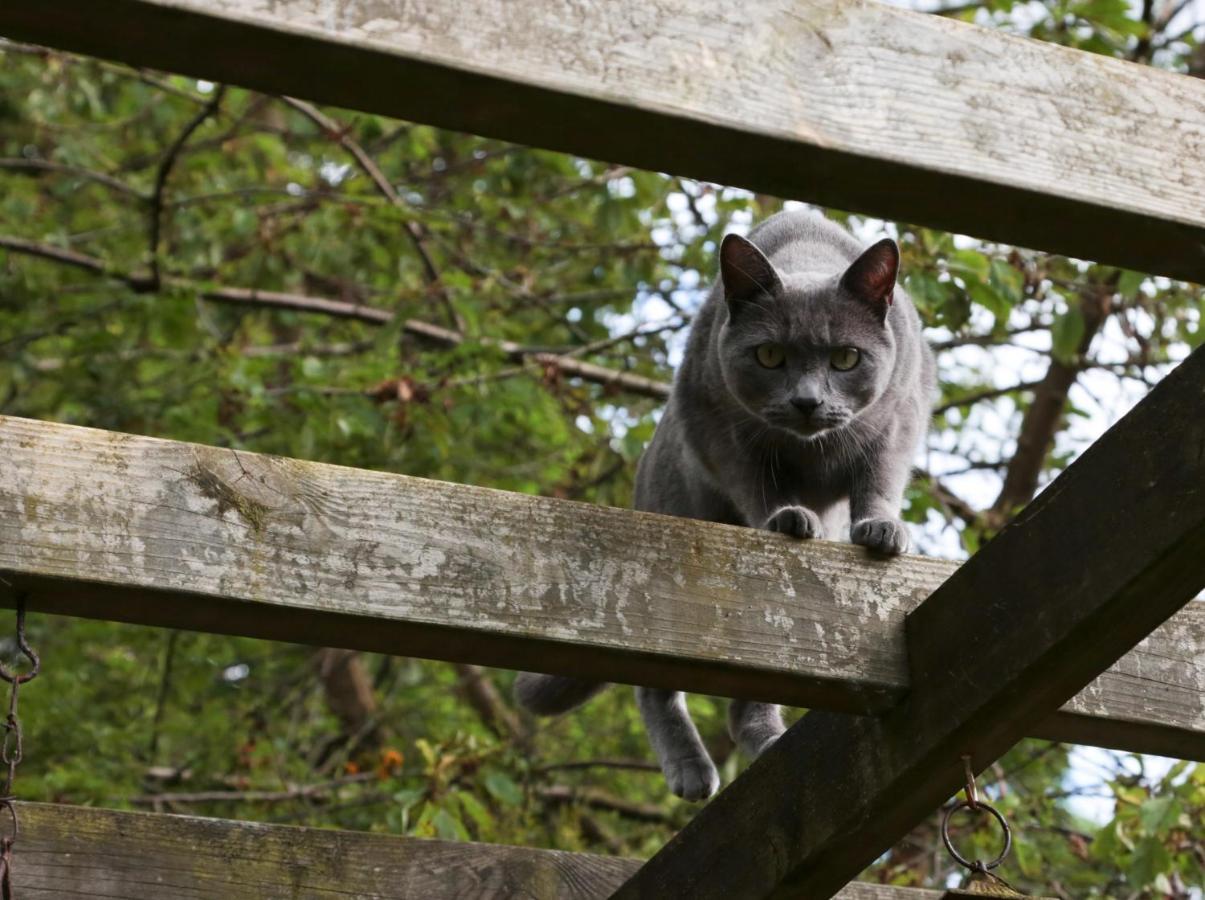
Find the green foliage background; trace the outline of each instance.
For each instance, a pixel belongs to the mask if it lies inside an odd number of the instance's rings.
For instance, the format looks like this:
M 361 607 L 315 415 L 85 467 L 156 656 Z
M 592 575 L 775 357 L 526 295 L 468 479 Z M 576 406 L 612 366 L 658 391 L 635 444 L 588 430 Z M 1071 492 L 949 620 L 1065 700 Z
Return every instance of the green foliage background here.
M 498 350 L 499 338 L 665 381 L 725 230 L 781 209 L 780 200 L 357 113 L 332 110 L 336 131 L 282 100 L 230 87 L 206 116 L 219 90 L 196 81 L 9 43 L 0 43 L 0 241 L 0 347 L 0 412 L 621 506 L 629 502 L 635 461 L 654 427 L 657 398 L 574 378 L 538 360 Z M 29 628 L 46 670 L 24 695 L 27 755 L 17 785 L 26 798 L 638 855 L 652 854 L 693 811 L 669 796 L 655 771 L 628 691 L 613 690 L 571 717 L 506 726 L 470 700 L 472 673 L 443 664 L 363 654 L 354 663 L 373 686 L 374 708 L 353 728 L 331 704 L 322 653 L 315 648 L 34 615 Z M 1028 345 L 1036 364 L 1110 375 L 1133 394 L 1202 340 L 1205 294 L 1193 286 L 899 225 L 907 280 L 942 355 L 943 396 L 932 445 L 998 487 L 1033 395 L 1031 382 L 1001 390 L 991 350 Z M 1005 877 L 1033 891 L 1064 897 L 1190 897 L 1205 879 L 1205 766 L 1182 764 L 1149 775 L 1142 759 L 1110 756 L 1090 785 L 1115 799 L 1115 818 L 1103 827 L 1076 815 L 1068 800 L 1085 788 L 1065 746 L 1027 740 L 984 777 L 1020 835 Z M 1049 1 L 966 5 L 950 14 L 1088 50 L 1182 70 L 1205 64 L 1184 4 Z M 970 553 L 1029 496 L 970 502 L 930 470 L 910 489 L 908 517 Z M 952 869 L 937 848 L 932 818 L 865 875 L 896 884 L 944 885 Z M 367 305 L 391 314 L 386 324 L 205 298 L 225 288 L 252 288 Z M 723 704 L 696 696 L 689 702 L 728 779 L 743 765 L 723 733 Z M 1074 421 L 1092 419 L 1074 397 L 1040 461 L 1044 481 L 1078 452 Z M 421 340 L 404 326 L 412 318 L 460 332 L 457 345 Z M 348 151 L 361 147 L 397 193 L 393 203 Z M 485 673 L 505 707 L 511 673 Z M 995 836 L 966 827 L 964 839 L 984 853 Z M 1084 310 L 1107 297 L 1106 324 Z M 157 215 L 163 230 L 153 251 L 147 233 Z M 993 454 L 976 438 L 997 426 Z M 829 211 L 856 228 L 876 228 L 859 218 Z M 169 149 L 199 117 L 177 155 Z

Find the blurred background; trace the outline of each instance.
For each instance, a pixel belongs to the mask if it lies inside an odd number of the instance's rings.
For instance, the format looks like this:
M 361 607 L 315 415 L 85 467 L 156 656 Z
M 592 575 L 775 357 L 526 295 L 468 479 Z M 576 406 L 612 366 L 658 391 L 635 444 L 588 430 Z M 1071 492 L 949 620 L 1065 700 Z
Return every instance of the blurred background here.
M 784 207 L 781 199 L 0 41 L 0 414 L 50 420 L 619 506 L 629 505 L 636 459 L 651 435 L 692 319 L 715 273 L 717 241 Z M 24 693 L 25 749 L 19 795 L 35 799 L 633 855 L 653 854 L 695 808 L 670 796 L 648 750 L 629 690 L 615 689 L 560 720 L 532 721 L 509 702 L 512 673 L 363 653 L 33 615 L 28 626 L 45 671 Z M 981 545 L 1205 336 L 1205 291 L 1198 285 L 825 209 L 867 241 L 888 234 L 901 243 L 904 276 L 940 361 L 941 397 L 908 494 L 906 515 L 922 553 L 962 559 Z M 983 776 L 988 792 L 1018 830 L 1005 878 L 1033 892 L 1065 898 L 1199 898 L 1205 877 L 1205 766 L 1033 740 L 1020 744 Z M 992 1 L 926 8 L 927 12 L 1205 78 L 1205 0 L 1050 0 L 1016 4 Z M 863 876 L 895 885 L 941 886 L 958 881 L 936 835 L 936 813 Z M 690 705 L 727 781 L 745 764 L 724 733 L 722 701 L 692 696 Z M 967 822 L 961 841 L 984 852 L 998 837 Z

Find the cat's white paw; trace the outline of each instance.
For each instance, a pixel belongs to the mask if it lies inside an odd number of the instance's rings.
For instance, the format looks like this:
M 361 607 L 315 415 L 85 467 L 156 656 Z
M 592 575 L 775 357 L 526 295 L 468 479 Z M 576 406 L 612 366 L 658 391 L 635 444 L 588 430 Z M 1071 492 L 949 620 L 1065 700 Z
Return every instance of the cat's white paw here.
M 668 786 L 674 794 L 688 801 L 698 801 L 710 797 L 719 789 L 720 781 L 718 771 L 710 759 L 705 757 L 690 757 L 666 763 L 664 770 Z
M 910 538 L 907 528 L 903 522 L 895 519 L 865 519 L 851 525 L 851 541 L 879 553 L 890 555 L 896 555 L 906 552 L 910 546 Z
M 798 538 L 809 539 L 822 537 L 821 522 L 817 514 L 804 506 L 786 506 L 776 511 L 769 517 L 764 526 L 766 530 L 787 534 Z

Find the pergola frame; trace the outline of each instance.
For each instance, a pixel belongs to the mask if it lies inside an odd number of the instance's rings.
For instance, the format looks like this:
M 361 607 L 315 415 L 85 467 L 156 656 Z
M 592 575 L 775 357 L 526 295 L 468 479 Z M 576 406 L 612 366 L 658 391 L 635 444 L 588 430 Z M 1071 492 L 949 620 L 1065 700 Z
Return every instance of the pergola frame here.
M 497 889 L 544 896 L 914 898 L 930 893 L 845 884 L 962 784 L 962 755 L 982 769 L 1027 733 L 1205 759 L 1205 616 L 1190 601 L 1205 585 L 1205 350 L 1196 351 L 1052 484 L 1017 520 L 962 567 L 916 557 L 874 562 L 854 548 L 816 543 L 804 547 L 758 532 L 24 420 L 0 418 L 0 603 L 25 593 L 36 610 L 578 674 L 807 705 L 811 711 L 647 864 L 500 847 L 473 851 L 496 866 Z M 0 6 L 2 36 L 848 208 L 1198 281 L 1205 280 L 1205 82 L 868 3 L 822 0 L 740 5 L 672 0 L 604 4 L 337 0 L 54 0 Z M 213 840 L 287 848 L 255 869 L 260 882 L 233 878 L 224 895 L 289 883 L 291 854 L 360 846 L 352 835 L 81 812 L 78 820 L 158 860 L 174 859 L 169 841 Z M 81 852 L 64 812 L 26 805 L 38 862 L 22 875 L 47 892 L 133 878 L 106 853 L 69 872 L 60 858 Z M 456 849 L 394 839 L 428 897 L 461 896 Z M 853 657 L 808 636 L 817 621 L 858 636 Z M 193 884 L 210 870 L 174 863 L 174 897 L 204 896 Z M 347 874 L 318 876 L 311 893 L 348 888 Z M 372 892 L 371 875 L 359 872 L 350 888 Z

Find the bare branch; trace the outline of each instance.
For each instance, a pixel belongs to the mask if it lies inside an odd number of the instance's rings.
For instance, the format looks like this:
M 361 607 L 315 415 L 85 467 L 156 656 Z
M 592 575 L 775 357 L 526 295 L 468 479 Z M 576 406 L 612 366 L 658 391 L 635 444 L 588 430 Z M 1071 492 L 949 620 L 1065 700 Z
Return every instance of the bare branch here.
M 647 760 L 602 758 L 598 759 L 578 760 L 549 764 L 537 768 L 533 771 L 540 774 L 558 770 L 568 770 L 592 768 L 603 768 L 657 772 L 661 769 L 658 764 Z
M 993 399 L 1036 388 L 1042 382 L 1032 381 L 999 388 L 983 389 L 949 401 L 936 407 L 933 412 L 933 416 L 939 416 L 952 409 L 973 405 L 981 401 Z
M 930 347 L 937 353 L 964 346 L 972 346 L 989 347 L 1009 345 L 1013 337 L 1023 334 L 1048 330 L 1049 324 L 1034 324 L 1006 330 L 1002 333 L 976 334 L 957 335 L 947 340 L 931 342 Z
M 349 153 L 382 194 L 395 207 L 404 208 L 406 205 L 391 183 L 368 153 L 350 136 L 348 128 L 330 117 L 306 101 L 290 97 L 281 97 L 284 102 L 308 118 Z M 426 280 L 440 299 L 454 327 L 464 333 L 465 323 L 453 306 L 446 288 L 442 285 L 438 269 L 426 245 L 426 233 L 422 226 L 410 218 L 404 222 L 404 228 L 422 263 Z
M 1089 284 L 1080 289 L 1080 308 L 1084 323 L 1084 330 L 1072 361 L 1063 361 L 1053 356 L 1044 378 L 1034 387 L 1035 395 L 1023 418 L 1014 455 L 1007 468 L 1002 488 L 991 508 L 985 515 L 985 521 L 993 530 L 1000 527 L 1022 506 L 1032 499 L 1049 452 L 1059 428 L 1070 390 L 1083 367 L 1083 360 L 1094 338 L 1112 309 L 1112 295 L 1120 272 L 1116 271 L 1104 284 Z
M 0 247 L 16 253 L 24 254 L 75 267 L 100 275 L 106 275 L 126 281 L 124 276 L 111 272 L 103 261 L 97 258 L 51 245 L 34 242 L 15 237 L 0 235 Z
M 123 194 L 145 201 L 147 197 L 124 181 L 102 172 L 42 159 L 0 158 L 0 169 L 8 169 L 28 171 L 44 171 L 70 175 L 90 180 Z
M 278 802 L 316 797 L 348 785 L 379 780 L 379 776 L 374 772 L 354 774 L 324 782 L 310 785 L 290 785 L 280 791 L 250 790 L 220 790 L 197 792 L 164 793 L 131 797 L 131 802 L 138 805 L 158 806 L 164 804 L 193 804 L 223 802 Z
M 159 256 L 164 194 L 167 180 L 183 147 L 189 138 L 204 121 L 217 112 L 225 95 L 225 85 L 218 85 L 213 92 L 213 96 L 188 123 L 165 153 L 157 170 L 153 192 L 149 200 L 149 281 L 130 285 L 137 290 L 156 290 L 161 284 Z
M 547 802 L 563 804 L 579 804 L 596 809 L 614 812 L 626 818 L 644 822 L 662 823 L 672 821 L 672 815 L 657 805 L 635 803 L 612 795 L 602 790 L 590 788 L 576 788 L 565 785 L 536 786 L 535 792 L 538 797 Z
M 342 734 L 338 736 L 345 740 L 358 735 L 357 749 L 379 746 L 383 737 L 377 718 L 378 707 L 371 679 L 366 672 L 360 652 L 350 650 L 326 647 L 318 650 L 315 657 L 319 676 L 328 710 L 338 718 L 342 727 Z
M 285 309 L 356 320 L 381 326 L 394 320 L 395 314 L 388 310 L 329 298 L 249 288 L 202 286 L 186 279 L 171 278 L 163 280 L 166 286 L 194 290 L 205 299 L 228 304 Z M 665 382 L 587 362 L 570 356 L 536 351 L 515 342 L 481 336 L 475 342 L 498 350 L 514 362 L 536 362 L 549 374 L 559 373 L 627 393 L 663 400 L 669 397 L 670 385 Z M 135 290 L 147 290 L 147 278 L 111 270 L 101 259 L 22 239 L 0 235 L 0 246 L 16 252 L 74 266 L 122 281 Z M 461 332 L 420 320 L 407 319 L 402 322 L 403 332 L 445 346 L 458 346 L 468 340 Z
M 457 662 L 453 667 L 459 676 L 457 690 L 474 710 L 486 726 L 501 738 L 510 738 L 521 744 L 529 742 L 532 736 L 530 730 L 505 700 L 485 670 L 480 666 Z
M 977 527 L 981 522 L 983 513 L 951 490 L 941 479 L 925 470 L 917 468 L 913 470 L 913 476 L 928 483 L 936 500 L 953 516 L 961 520 L 969 527 Z

